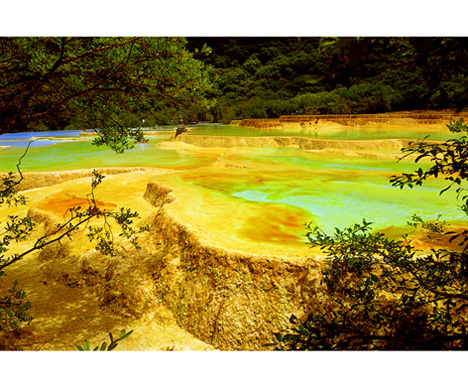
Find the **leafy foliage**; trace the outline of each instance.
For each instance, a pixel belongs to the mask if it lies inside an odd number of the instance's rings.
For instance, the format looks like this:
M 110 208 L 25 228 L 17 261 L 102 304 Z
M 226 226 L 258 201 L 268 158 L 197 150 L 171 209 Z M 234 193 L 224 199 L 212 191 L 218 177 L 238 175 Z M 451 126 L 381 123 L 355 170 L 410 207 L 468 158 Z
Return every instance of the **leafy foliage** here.
M 315 37 L 281 38 L 275 37 L 231 38 L 225 37 L 191 38 L 85 38 L 46 37 L 40 38 L 0 38 L 0 70 L 5 77 L 0 81 L 0 91 L 7 99 L 0 104 L 0 131 L 69 128 L 88 128 L 98 131 L 97 145 L 111 145 L 119 152 L 131 146 L 128 140 L 140 138 L 138 131 L 144 117 L 148 126 L 171 124 L 180 112 L 191 121 L 209 120 L 226 122 L 249 117 L 275 117 L 297 113 L 329 114 L 370 113 L 395 110 L 466 107 L 468 99 L 465 65 L 468 58 L 468 38 L 421 38 L 393 37 L 389 38 Z M 50 101 L 50 96 L 60 96 L 58 100 Z M 310 101 L 318 102 L 311 106 Z
M 178 37 L 157 38 L 145 37 L 77 37 L 0 37 L 0 134 L 17 131 L 32 131 L 70 127 L 93 129 L 97 136 L 94 141 L 96 146 L 106 145 L 119 154 L 134 146 L 131 140 L 137 141 L 142 137 L 141 118 L 157 117 L 155 111 L 168 106 L 175 108 L 195 106 L 209 107 L 211 103 L 206 94 L 211 86 L 210 67 L 193 58 L 193 53 L 185 49 L 186 40 Z M 73 233 L 87 226 L 91 220 L 102 220 L 101 226 L 88 226 L 88 238 L 96 243 L 96 250 L 113 257 L 117 250 L 113 230 L 113 223 L 121 229 L 120 236 L 139 249 L 138 234 L 148 227 L 135 228 L 133 223 L 139 214 L 123 207 L 118 211 L 108 211 L 98 207 L 94 191 L 104 177 L 94 170 L 87 208 L 75 207 L 68 210 L 69 219 L 64 223 L 60 223 L 33 243 L 30 248 L 20 253 L 9 253 L 12 243 L 26 240 L 36 228 L 30 217 L 8 216 L 0 242 L 0 278 L 5 275 L 5 269 L 30 254 L 53 244 L 60 244 L 63 239 L 71 239 Z M 7 333 L 18 328 L 21 323 L 29 323 L 32 317 L 27 313 L 31 306 L 16 282 L 0 300 L 0 331 Z M 27 198 L 16 191 L 23 178 L 20 166 L 29 149 L 29 144 L 17 165 L 17 172 L 3 176 L 0 187 L 0 205 L 14 206 L 26 204 Z M 131 333 L 123 332 L 118 340 L 111 339 L 111 349 Z M 208 49 L 204 46 L 197 54 L 208 53 Z
M 18 289 L 18 283 L 16 279 L 6 295 L 0 298 L 0 332 L 8 333 L 17 330 L 21 323 L 25 323 L 30 324 L 33 318 L 28 312 L 31 307 L 31 303 L 26 300 L 26 293 L 23 291 Z M 3 271 L 0 271 L 0 282 L 1 280 L 1 276 L 5 275 Z
M 391 183 L 395 186 L 404 187 L 421 186 L 424 181 L 432 177 L 437 178 L 440 176 L 451 183 L 441 191 L 441 194 L 449 189 L 455 184 L 458 186 L 456 190 L 458 197 L 467 190 L 461 186 L 462 182 L 468 178 L 468 142 L 467 138 L 468 132 L 468 126 L 462 117 L 459 121 L 455 122 L 451 121 L 447 126 L 452 133 L 466 133 L 458 138 L 449 140 L 442 143 L 431 143 L 424 140 L 411 143 L 409 147 L 401 150 L 408 155 L 417 154 L 415 162 L 428 157 L 433 164 L 429 170 L 424 171 L 420 168 L 415 173 L 407 174 L 397 177 L 391 177 Z M 462 197 L 466 208 L 468 195 Z
M 188 39 L 189 47 L 199 47 L 206 42 L 212 50 L 211 55 L 199 59 L 213 66 L 218 78 L 209 94 L 217 98 L 217 104 L 210 109 L 214 119 L 228 124 L 232 119 L 274 117 L 295 113 L 304 114 L 363 114 L 390 111 L 435 108 L 464 108 L 468 103 L 466 68 L 465 64 L 468 59 L 468 38 L 411 38 L 401 37 L 379 38 L 336 37 L 280 38 L 257 37 L 253 38 L 192 38 Z M 279 100 L 283 103 L 279 105 L 273 102 Z
M 129 140 L 137 140 L 142 136 L 138 126 L 143 116 L 155 117 L 154 108 L 163 104 L 182 107 L 198 104 L 206 106 L 210 104 L 205 95 L 210 86 L 208 75 L 209 67 L 194 59 L 192 54 L 185 49 L 185 40 L 181 38 L 124 38 L 97 37 L 93 38 L 43 37 L 37 38 L 19 37 L 11 38 L 0 38 L 0 71 L 3 76 L 0 82 L 0 132 L 37 130 L 51 128 L 63 128 L 71 124 L 79 128 L 93 129 L 97 134 L 95 145 L 107 145 L 119 153 L 131 147 Z
M 379 233 L 369 233 L 370 223 L 364 222 L 343 230 L 337 229 L 333 236 L 329 236 L 316 227 L 307 234 L 310 243 L 319 246 L 325 251 L 327 260 L 323 273 L 323 283 L 327 296 L 321 306 L 314 310 L 303 320 L 291 316 L 291 321 L 294 326 L 289 333 L 277 335 L 280 349 L 382 349 L 391 350 L 414 349 L 418 350 L 467 349 L 466 319 L 468 302 L 468 276 L 465 262 L 461 260 L 459 255 L 443 250 L 433 250 L 430 256 L 417 256 L 417 251 L 408 243 L 403 240 L 392 240 Z
M 407 224 L 416 228 L 421 227 L 428 230 L 429 231 L 435 233 L 442 233 L 444 232 L 446 227 L 444 226 L 446 225 L 445 221 L 440 221 L 441 214 L 439 214 L 435 221 L 429 221 L 425 220 L 421 217 L 414 213 L 411 217 L 411 221 L 408 221 Z
M 96 250 L 106 255 L 114 256 L 116 251 L 112 227 L 109 221 L 114 220 L 121 229 L 120 236 L 125 237 L 134 246 L 138 248 L 137 234 L 149 229 L 146 227 L 142 227 L 138 230 L 133 229 L 132 225 L 135 218 L 139 217 L 138 212 L 131 212 L 131 210 L 122 208 L 117 212 L 104 210 L 98 207 L 97 202 L 95 198 L 94 191 L 104 177 L 95 170 L 93 170 L 93 178 L 91 186 L 91 191 L 88 195 L 88 207 L 83 209 L 81 206 L 73 207 L 68 210 L 70 216 L 66 222 L 55 225 L 53 231 L 49 232 L 38 238 L 32 247 L 22 253 L 16 253 L 4 258 L 4 254 L 0 258 L 0 271 L 20 260 L 30 253 L 41 249 L 53 243 L 60 243 L 62 239 L 67 238 L 71 239 L 71 234 L 87 224 L 92 219 L 103 219 L 102 227 L 94 227 L 88 226 L 88 236 L 91 241 L 97 241 Z M 9 217 L 10 221 L 6 223 L 5 231 L 0 248 L 0 252 L 6 252 L 11 241 L 21 241 L 25 240 L 34 228 L 34 224 L 30 217 L 19 218 L 18 216 L 13 215 Z
M 120 334 L 118 339 L 114 339 L 112 334 L 110 331 L 109 334 L 110 342 L 108 346 L 106 342 L 102 343 L 100 347 L 96 346 L 92 351 L 110 351 L 114 349 L 118 346 L 118 343 L 133 333 L 133 329 L 127 333 L 125 329 L 123 329 Z M 91 351 L 91 350 L 90 344 L 88 340 L 84 340 L 83 345 L 84 346 L 76 345 L 77 350 L 82 351 Z
M 419 350 L 468 349 L 468 240 L 468 230 L 445 233 L 451 235 L 451 241 L 458 240 L 460 250 L 439 249 L 431 248 L 429 254 L 418 252 L 406 237 L 399 240 L 390 239 L 381 233 L 371 233 L 371 223 L 364 221 L 343 230 L 336 228 L 333 235 L 326 234 L 316 226 L 308 225 L 307 237 L 312 246 L 319 246 L 326 255 L 322 281 L 324 292 L 321 302 L 304 318 L 291 317 L 292 328 L 285 333 L 277 333 L 276 349 L 380 349 L 393 350 L 414 349 Z M 442 176 L 451 183 L 442 192 L 446 191 L 455 184 L 458 197 L 464 192 L 462 185 L 466 179 L 466 135 L 443 143 L 429 143 L 421 141 L 405 149 L 407 156 L 417 154 L 416 161 L 429 157 L 434 164 L 426 171 L 419 169 L 413 174 L 405 173 L 391 179 L 393 185 L 402 187 L 420 185 L 430 177 Z M 440 233 L 442 228 L 437 222 L 429 223 L 414 215 L 412 223 Z M 448 123 L 449 129 L 455 133 L 468 131 L 468 127 L 461 121 Z M 462 208 L 467 211 L 468 196 L 464 195 Z
M 117 250 L 112 227 L 109 221 L 113 219 L 122 231 L 119 235 L 128 240 L 135 248 L 139 249 L 138 240 L 138 234 L 149 229 L 146 225 L 136 230 L 132 227 L 134 220 L 139 217 L 137 212 L 122 208 L 118 212 L 105 210 L 98 207 L 94 192 L 104 177 L 94 169 L 90 195 L 88 194 L 88 207 L 84 209 L 80 207 L 73 207 L 68 210 L 70 216 L 66 222 L 57 224 L 52 232 L 45 233 L 42 237 L 38 238 L 32 246 L 23 252 L 7 255 L 11 242 L 17 242 L 26 240 L 36 226 L 30 217 L 20 217 L 16 215 L 10 215 L 0 242 L 0 278 L 5 275 L 4 269 L 21 260 L 31 253 L 42 249 L 54 243 L 60 244 L 64 238 L 72 239 L 72 233 L 78 231 L 82 226 L 86 226 L 92 219 L 103 219 L 102 226 L 94 227 L 88 226 L 88 240 L 96 242 L 96 250 L 106 255 L 114 256 Z M 26 300 L 26 293 L 16 288 L 19 282 L 15 281 L 12 288 L 8 289 L 8 294 L 0 298 L 0 332 L 7 334 L 18 329 L 21 323 L 30 323 L 33 318 L 28 312 L 32 304 Z M 17 196 L 15 186 L 21 181 L 16 179 L 4 181 L 4 185 L 12 185 L 12 187 L 2 190 L 10 198 Z M 18 170 L 21 176 L 21 171 L 18 163 Z M 11 173 L 8 178 L 15 178 Z M 112 344 L 114 349 L 116 344 Z

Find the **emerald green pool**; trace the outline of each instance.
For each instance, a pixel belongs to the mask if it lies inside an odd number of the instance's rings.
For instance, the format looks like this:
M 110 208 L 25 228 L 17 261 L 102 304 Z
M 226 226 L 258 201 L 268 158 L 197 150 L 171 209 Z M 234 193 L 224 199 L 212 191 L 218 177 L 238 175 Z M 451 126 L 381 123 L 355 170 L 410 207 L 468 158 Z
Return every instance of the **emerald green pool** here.
M 232 126 L 211 126 L 197 125 L 190 128 L 189 134 L 196 135 L 250 137 L 279 136 L 298 136 L 319 139 L 363 140 L 368 139 L 421 139 L 429 133 L 423 129 L 405 129 L 393 130 L 378 129 L 378 130 L 355 128 L 349 129 L 314 129 L 294 130 L 286 128 L 282 130 L 272 129 L 259 129 L 246 127 Z M 439 132 L 431 132 L 430 140 L 446 140 L 452 137 L 452 135 L 447 128 L 441 128 Z M 167 129 L 172 130 L 169 126 Z
M 278 203 L 307 210 L 324 230 L 331 232 L 334 227 L 345 227 L 364 219 L 374 222 L 374 227 L 379 229 L 405 226 L 411 215 L 416 214 L 428 219 L 436 218 L 441 213 L 443 219 L 449 222 L 465 221 L 462 213 L 455 203 L 455 194 L 449 192 L 438 196 L 445 183 L 441 180 L 428 181 L 423 187 L 400 190 L 389 185 L 389 176 L 403 172 L 412 172 L 418 167 L 424 167 L 423 162 L 416 165 L 410 161 L 397 162 L 396 158 L 366 158 L 337 153 L 333 155 L 307 152 L 297 148 L 236 148 L 225 154 L 204 153 L 203 148 L 161 148 L 156 145 L 171 136 L 155 133 L 147 136 L 149 144 L 135 144 L 135 148 L 119 156 L 107 148 L 99 148 L 91 145 L 91 139 L 87 137 L 66 138 L 57 143 L 32 147 L 28 152 L 21 165 L 23 172 L 42 172 L 105 167 L 147 167 L 170 168 L 182 171 L 191 170 L 195 172 L 204 167 L 212 167 L 218 158 L 248 168 L 242 169 L 210 168 L 210 175 L 187 175 L 186 184 L 199 187 L 243 202 L 260 202 L 264 204 Z M 229 126 L 204 126 L 188 133 L 199 135 L 248 136 L 273 135 L 271 131 L 251 130 Z M 0 172 L 14 171 L 19 158 L 24 152 L 25 145 L 19 143 L 12 147 L 0 150 Z M 362 134 L 363 139 L 386 138 L 385 134 Z M 451 134 L 431 134 L 431 139 L 447 139 Z
M 30 148 L 26 156 L 22 161 L 21 167 L 24 172 L 60 171 L 91 168 L 110 167 L 149 167 L 178 168 L 182 169 L 205 165 L 211 162 L 200 156 L 193 156 L 173 150 L 158 148 L 154 145 L 170 136 L 146 136 L 151 142 L 144 144 L 138 144 L 132 149 L 120 155 L 105 147 L 98 147 L 91 145 L 91 138 L 85 137 L 81 140 L 56 143 L 52 145 L 35 147 Z M 0 150 L 0 172 L 15 171 L 18 160 L 24 152 L 26 145 L 22 147 L 10 148 Z
M 429 167 L 423 163 L 416 164 L 410 161 L 391 159 L 382 159 L 313 154 L 294 148 L 249 148 L 238 155 L 234 153 L 230 155 L 230 161 L 248 166 L 255 169 L 225 170 L 200 180 L 199 176 L 193 176 L 193 180 L 186 176 L 188 184 L 202 187 L 209 191 L 214 191 L 225 196 L 236 197 L 241 201 L 251 201 L 265 203 L 278 203 L 301 208 L 313 214 L 315 222 L 324 230 L 331 233 L 335 227 L 343 228 L 365 219 L 372 222 L 375 229 L 383 229 L 389 227 L 405 227 L 414 213 L 428 220 L 436 219 L 440 213 L 445 221 L 455 223 L 464 221 L 463 213 L 456 205 L 454 192 L 448 192 L 439 197 L 439 193 L 446 183 L 441 180 L 429 180 L 421 187 L 400 189 L 391 186 L 389 180 L 392 175 L 402 172 L 412 172 L 418 167 Z

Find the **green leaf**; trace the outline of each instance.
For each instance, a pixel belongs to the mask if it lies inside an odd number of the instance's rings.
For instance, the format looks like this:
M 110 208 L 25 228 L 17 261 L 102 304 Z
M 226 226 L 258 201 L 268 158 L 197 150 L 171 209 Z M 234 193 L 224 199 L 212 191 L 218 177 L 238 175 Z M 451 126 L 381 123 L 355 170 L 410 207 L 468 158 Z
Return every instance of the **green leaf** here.
M 296 336 L 291 334 L 287 334 L 283 337 L 283 341 L 292 341 L 296 339 Z
M 110 351 L 116 348 L 118 344 L 119 343 L 115 342 L 111 344 L 110 344 L 108 348 L 108 351 Z
M 298 319 L 295 315 L 291 315 L 290 319 L 289 320 L 290 323 L 292 324 L 296 324 L 298 321 Z
M 123 330 L 121 334 L 120 341 L 131 335 L 133 332 L 133 330 L 132 330 L 129 332 L 125 334 L 125 330 Z M 122 335 L 123 333 L 123 337 Z

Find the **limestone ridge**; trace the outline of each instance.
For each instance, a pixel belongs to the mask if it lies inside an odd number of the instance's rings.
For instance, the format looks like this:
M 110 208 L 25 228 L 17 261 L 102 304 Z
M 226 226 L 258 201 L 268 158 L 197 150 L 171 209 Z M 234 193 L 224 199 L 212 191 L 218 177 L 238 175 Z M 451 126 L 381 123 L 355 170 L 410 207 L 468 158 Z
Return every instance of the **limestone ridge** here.
M 326 127 L 342 128 L 357 127 L 374 127 L 382 125 L 398 127 L 417 126 L 426 128 L 429 126 L 443 126 L 451 120 L 449 119 L 457 120 L 466 115 L 453 110 L 439 111 L 428 111 L 413 111 L 377 114 L 360 114 L 338 115 L 286 115 L 278 118 L 264 119 L 247 119 L 232 121 L 231 125 L 260 128 L 265 129 L 310 129 Z
M 156 268 L 152 271 L 156 286 L 157 296 L 173 313 L 179 326 L 188 331 L 201 340 L 223 350 L 260 350 L 263 344 L 273 341 L 272 334 L 287 325 L 291 313 L 301 316 L 306 314 L 303 310 L 318 304 L 320 297 L 320 261 L 312 259 L 281 259 L 276 257 L 251 255 L 244 253 L 225 250 L 200 242 L 195 233 L 174 219 L 161 207 L 152 224 L 153 239 L 159 240 L 164 248 L 166 255 L 161 257 Z M 158 206 L 167 204 L 166 198 L 170 197 L 170 202 L 178 200 L 171 197 L 169 188 L 156 183 L 149 183 L 144 197 L 152 204 Z
M 18 191 L 24 191 L 37 188 L 46 187 L 72 180 L 87 177 L 93 177 L 92 169 L 83 169 L 81 170 L 45 172 L 31 172 L 23 173 L 24 179 L 18 186 Z M 142 167 L 123 167 L 119 168 L 102 168 L 96 169 L 101 173 L 107 175 L 115 175 L 124 173 L 128 173 L 136 171 L 140 171 L 144 172 L 148 171 L 160 173 L 166 173 L 173 172 L 173 170 L 165 169 Z
M 264 137 L 237 137 L 215 136 L 191 135 L 183 134 L 178 137 L 178 141 L 201 147 L 219 147 L 223 148 L 246 147 L 297 147 L 304 150 L 339 149 L 354 150 L 395 148 L 400 149 L 408 146 L 411 140 L 393 139 L 371 140 L 337 140 L 315 139 L 304 137 L 278 137 L 274 136 Z

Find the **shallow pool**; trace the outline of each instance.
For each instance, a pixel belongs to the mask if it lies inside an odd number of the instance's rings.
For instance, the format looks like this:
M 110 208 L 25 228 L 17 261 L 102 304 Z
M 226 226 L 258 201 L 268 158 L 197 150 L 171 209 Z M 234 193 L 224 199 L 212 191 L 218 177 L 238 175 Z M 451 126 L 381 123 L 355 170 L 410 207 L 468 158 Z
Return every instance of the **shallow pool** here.
M 173 150 L 154 147 L 160 141 L 170 137 L 166 135 L 146 136 L 150 143 L 136 144 L 134 148 L 120 155 L 115 153 L 107 147 L 96 147 L 91 144 L 91 138 L 83 137 L 76 139 L 53 141 L 45 145 L 37 141 L 32 142 L 34 146 L 29 150 L 26 156 L 22 161 L 21 168 L 25 172 L 59 171 L 106 167 L 156 167 L 180 169 L 191 168 L 208 164 L 213 161 L 213 157 L 207 156 L 190 154 Z M 24 152 L 29 141 L 23 140 L 15 147 L 0 149 L 0 172 L 15 171 L 19 159 Z
M 428 133 L 422 129 L 390 129 L 392 130 L 380 129 L 376 130 L 355 128 L 349 129 L 313 129 L 295 130 L 286 128 L 282 130 L 274 129 L 259 129 L 246 127 L 232 126 L 228 126 L 196 125 L 189 128 L 188 134 L 199 135 L 233 136 L 252 137 L 277 136 L 297 136 L 321 139 L 361 140 L 368 139 L 423 139 Z M 431 131 L 430 140 L 447 140 L 453 136 L 446 127 L 442 127 L 438 132 Z
M 429 220 L 438 218 L 438 214 L 443 214 L 442 218 L 448 222 L 457 223 L 464 220 L 464 213 L 457 207 L 454 192 L 448 192 L 439 197 L 439 193 L 446 183 L 440 180 L 430 180 L 421 187 L 401 189 L 392 187 L 389 182 L 390 177 L 401 172 L 412 172 L 417 167 L 429 167 L 421 162 L 417 165 L 410 161 L 387 158 L 382 159 L 314 154 L 308 153 L 296 148 L 271 148 L 268 152 L 261 148 L 248 148 L 229 155 L 229 162 L 246 165 L 248 168 L 236 170 L 221 170 L 204 176 L 194 171 L 181 174 L 187 185 L 197 186 L 224 196 L 237 198 L 241 201 L 252 201 L 267 204 L 273 203 L 289 205 L 309 211 L 313 216 L 313 220 L 323 229 L 331 234 L 336 226 L 342 228 L 365 219 L 374 223 L 374 228 L 379 229 L 390 227 L 405 227 L 414 213 Z
M 149 167 L 170 168 L 181 171 L 180 176 L 186 186 L 193 186 L 239 202 L 256 202 L 266 205 L 274 203 L 302 209 L 310 213 L 321 227 L 330 232 L 336 227 L 344 227 L 363 220 L 373 221 L 376 228 L 405 226 L 411 215 L 416 214 L 428 219 L 437 218 L 438 214 L 443 214 L 442 219 L 455 222 L 463 219 L 463 214 L 455 204 L 455 197 L 453 193 L 438 194 L 445 184 L 442 180 L 429 181 L 422 187 L 401 190 L 390 186 L 389 177 L 400 172 L 411 172 L 423 165 L 404 160 L 398 163 L 395 157 L 370 158 L 340 154 L 310 153 L 297 148 L 235 148 L 226 152 L 222 150 L 214 152 L 203 148 L 170 148 L 157 146 L 160 141 L 168 139 L 170 135 L 154 132 L 148 133 L 149 144 L 135 144 L 135 148 L 119 156 L 108 148 L 92 146 L 90 137 L 80 137 L 78 133 L 54 133 L 52 142 L 45 145 L 36 140 L 21 164 L 23 172 L 59 171 L 103 167 Z M 18 138 L 18 134 L 0 142 L 17 142 L 15 146 L 0 150 L 0 172 L 13 171 L 30 138 L 45 135 L 36 133 L 28 133 Z M 232 126 L 196 126 L 196 130 L 190 130 L 189 134 L 203 135 L 244 136 L 272 135 L 276 132 L 241 128 Z M 368 131 L 359 135 L 361 139 L 385 138 L 384 134 Z M 447 139 L 451 135 L 441 134 L 432 134 L 431 139 Z M 216 168 L 220 159 L 231 164 L 231 168 L 222 167 Z M 357 140 L 358 133 L 353 132 L 346 135 Z M 204 167 L 209 167 L 209 175 L 204 172 Z

